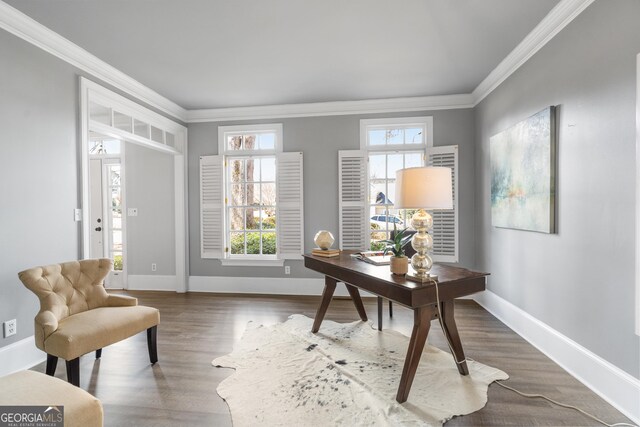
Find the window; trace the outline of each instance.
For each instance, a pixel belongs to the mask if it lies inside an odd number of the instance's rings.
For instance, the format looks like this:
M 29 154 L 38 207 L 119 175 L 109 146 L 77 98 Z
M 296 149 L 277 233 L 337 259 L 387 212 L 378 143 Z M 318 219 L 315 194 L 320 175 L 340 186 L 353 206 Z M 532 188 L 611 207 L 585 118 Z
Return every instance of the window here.
M 231 255 L 276 255 L 276 162 L 275 155 L 256 157 L 228 157 L 226 198 L 227 196 L 227 210 L 226 214 L 229 246 Z
M 89 138 L 89 149 L 88 151 L 89 155 L 105 155 L 120 154 L 121 150 L 121 144 L 120 140 L 116 139 L 103 137 L 95 135 Z
M 300 259 L 303 249 L 302 153 L 282 153 L 282 125 L 278 124 L 219 127 L 219 156 L 201 156 L 201 250 L 203 258 L 216 258 L 222 260 L 223 265 L 282 265 L 284 259 Z
M 366 249 L 377 250 L 385 247 L 383 240 L 388 239 L 394 228 L 403 229 L 410 226 L 410 220 L 415 210 L 397 210 L 393 208 L 395 197 L 395 174 L 398 169 L 428 165 L 452 167 L 453 173 L 454 206 L 457 205 L 456 189 L 457 185 L 457 146 L 443 147 L 433 147 L 432 117 L 411 117 L 406 118 L 361 120 L 360 129 L 361 149 L 357 151 L 341 151 L 339 155 L 340 194 L 339 198 L 340 220 L 340 244 L 342 249 Z M 457 209 L 449 211 L 438 211 L 431 213 L 434 217 L 434 226 L 431 232 L 434 239 L 434 259 L 440 261 L 457 262 Z

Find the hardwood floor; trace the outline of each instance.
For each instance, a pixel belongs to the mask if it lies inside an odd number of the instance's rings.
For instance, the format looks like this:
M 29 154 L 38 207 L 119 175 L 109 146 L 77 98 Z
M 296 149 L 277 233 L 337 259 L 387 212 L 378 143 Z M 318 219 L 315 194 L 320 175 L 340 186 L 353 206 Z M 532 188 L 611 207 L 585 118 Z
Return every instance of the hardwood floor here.
M 233 372 L 228 369 L 213 368 L 210 363 L 213 358 L 229 353 L 242 334 L 248 321 L 270 324 L 285 321 L 289 315 L 299 313 L 313 318 L 321 297 L 251 296 L 247 295 L 179 294 L 164 292 L 127 292 L 139 299 L 140 304 L 156 307 L 161 311 L 161 322 L 158 329 L 158 363 L 152 367 L 149 363 L 145 333 L 105 348 L 101 360 L 96 360 L 93 354 L 82 356 L 80 364 L 80 386 L 103 401 L 106 426 L 230 426 L 231 420 L 227 405 L 216 393 L 216 386 Z M 456 302 L 456 317 L 466 356 L 505 371 L 511 376 L 506 384 L 525 392 L 540 393 L 563 402 L 578 406 L 608 422 L 630 422 L 626 418 L 474 302 L 465 300 Z M 561 408 L 539 399 L 527 399 L 494 384 L 489 389 L 488 405 L 478 412 L 450 420 L 446 426 L 539 426 L 589 426 L 598 424 L 572 410 Z M 344 323 L 360 319 L 350 299 L 334 299 L 324 318 Z M 385 303 L 384 326 L 410 335 L 413 312 L 395 305 L 393 318 L 389 319 Z M 429 335 L 429 343 L 448 351 L 440 326 L 434 324 Z M 370 320 L 376 323 L 376 299 L 368 298 L 363 301 Z M 55 376 L 66 380 L 65 363 L 60 363 Z M 45 362 L 32 369 L 45 372 Z

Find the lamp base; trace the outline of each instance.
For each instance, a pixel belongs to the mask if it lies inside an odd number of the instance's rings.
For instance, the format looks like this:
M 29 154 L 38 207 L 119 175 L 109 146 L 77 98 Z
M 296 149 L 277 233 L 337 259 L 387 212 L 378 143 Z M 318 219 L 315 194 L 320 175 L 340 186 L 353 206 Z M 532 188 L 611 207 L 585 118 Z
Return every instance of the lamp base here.
M 423 283 L 427 283 L 435 281 L 438 281 L 438 276 L 433 274 L 428 273 L 426 276 L 419 276 L 414 272 L 410 272 L 405 275 L 406 279 L 414 282 Z

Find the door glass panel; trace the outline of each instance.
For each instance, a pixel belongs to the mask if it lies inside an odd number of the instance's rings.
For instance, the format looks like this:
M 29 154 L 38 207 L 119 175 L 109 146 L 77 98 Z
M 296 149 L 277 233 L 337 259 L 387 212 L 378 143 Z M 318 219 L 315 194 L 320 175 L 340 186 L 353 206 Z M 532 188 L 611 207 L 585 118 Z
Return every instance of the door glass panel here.
M 121 168 L 121 164 L 106 164 L 107 188 L 106 194 L 109 199 L 107 202 L 109 207 L 107 211 L 107 216 L 105 226 L 107 233 L 107 250 L 109 255 L 114 261 L 114 270 L 118 271 L 122 271 L 124 267 L 122 254 L 123 248 L 122 193 Z

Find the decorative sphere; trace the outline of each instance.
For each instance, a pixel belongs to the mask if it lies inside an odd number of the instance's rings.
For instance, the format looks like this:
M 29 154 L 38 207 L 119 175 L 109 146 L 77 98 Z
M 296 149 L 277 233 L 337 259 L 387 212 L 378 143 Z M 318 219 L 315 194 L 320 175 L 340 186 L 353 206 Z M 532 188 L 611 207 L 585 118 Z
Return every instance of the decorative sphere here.
M 433 218 L 428 212 L 424 211 L 418 211 L 412 216 L 411 221 L 411 225 L 414 229 L 418 230 L 423 229 L 431 229 L 433 225 Z
M 413 237 L 411 243 L 413 248 L 418 252 L 422 251 L 427 252 L 431 250 L 433 246 L 433 239 L 431 235 L 427 233 L 416 233 Z
M 430 271 L 433 264 L 431 257 L 427 255 L 427 256 L 416 253 L 411 259 L 411 264 L 414 269 L 418 272 L 422 271 L 426 272 Z
M 331 232 L 325 230 L 321 230 L 315 235 L 314 240 L 315 244 L 320 248 L 324 250 L 330 249 L 335 240 Z

